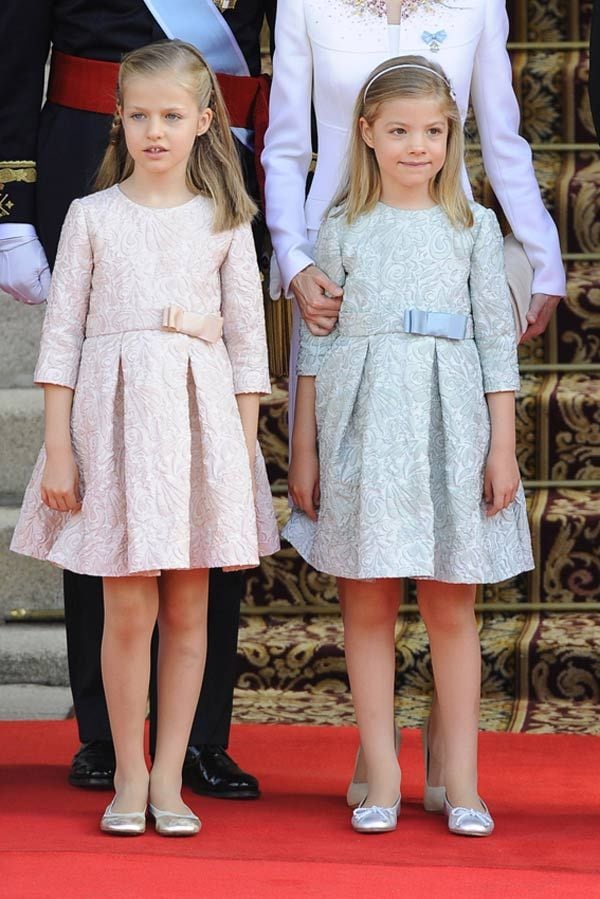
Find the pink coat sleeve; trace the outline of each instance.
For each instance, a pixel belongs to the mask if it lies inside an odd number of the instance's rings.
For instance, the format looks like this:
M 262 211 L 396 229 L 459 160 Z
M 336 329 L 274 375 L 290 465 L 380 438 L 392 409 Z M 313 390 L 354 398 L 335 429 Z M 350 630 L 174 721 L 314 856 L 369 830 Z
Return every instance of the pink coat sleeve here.
M 270 384 L 262 288 L 252 233 L 250 225 L 244 225 L 234 230 L 228 253 L 221 267 L 221 309 L 224 321 L 223 338 L 232 364 L 235 393 L 270 393 Z
M 74 389 L 77 381 L 89 302 L 93 264 L 92 251 L 82 201 L 75 200 L 71 205 L 64 222 L 61 234 L 56 262 L 53 273 L 43 328 L 39 355 L 34 377 L 35 382 L 39 384 L 50 383 Z

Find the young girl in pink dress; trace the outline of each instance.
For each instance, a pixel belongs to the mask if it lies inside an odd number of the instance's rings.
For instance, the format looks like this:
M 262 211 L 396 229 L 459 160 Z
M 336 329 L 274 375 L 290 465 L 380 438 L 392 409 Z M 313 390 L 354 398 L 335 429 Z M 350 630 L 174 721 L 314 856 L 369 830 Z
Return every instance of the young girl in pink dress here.
M 100 173 L 98 193 L 73 202 L 64 225 L 50 293 L 35 379 L 45 390 L 45 442 L 27 491 L 11 548 L 76 572 L 103 577 L 105 620 L 102 650 L 103 678 L 116 754 L 115 796 L 101 820 L 103 831 L 137 835 L 145 830 L 147 801 L 158 832 L 167 835 L 195 834 L 201 822 L 181 800 L 181 771 L 205 663 L 208 568 L 247 568 L 278 548 L 278 535 L 264 463 L 256 442 L 259 396 L 270 391 L 261 287 L 250 225 L 255 209 L 246 192 L 216 77 L 193 46 L 164 41 L 126 55 L 120 70 L 117 113 Z M 160 632 L 157 744 L 151 773 L 146 768 L 143 747 L 151 636 L 157 620 Z

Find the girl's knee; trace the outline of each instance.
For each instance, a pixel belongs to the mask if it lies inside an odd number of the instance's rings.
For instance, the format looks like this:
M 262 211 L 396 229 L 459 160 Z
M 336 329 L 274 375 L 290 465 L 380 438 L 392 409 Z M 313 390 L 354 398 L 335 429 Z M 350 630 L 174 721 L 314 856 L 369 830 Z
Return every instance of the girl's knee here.
M 151 639 L 155 624 L 155 619 L 150 619 L 145 616 L 141 616 L 133 614 L 118 614 L 112 615 L 105 615 L 104 638 L 118 640 L 120 644 L 125 644 L 132 645 L 144 642 L 149 644 Z
M 439 608 L 426 614 L 422 612 L 422 616 L 428 631 L 432 631 L 450 634 L 463 632 L 465 628 L 474 625 L 474 615 L 472 610 L 466 610 L 458 608 L 449 601 L 446 608 Z
M 428 629 L 433 628 L 447 632 L 462 630 L 465 626 L 469 626 L 475 621 L 474 604 L 475 594 L 468 586 L 463 590 L 457 590 L 454 585 L 445 591 L 444 585 L 440 585 L 439 589 L 434 592 L 428 584 L 428 587 L 419 589 L 418 602 L 421 615 Z
M 191 597 L 185 602 L 180 596 L 179 601 L 173 602 L 167 601 L 161 604 L 159 619 L 159 629 L 164 632 L 183 634 L 203 632 L 206 628 L 207 613 L 206 604 L 201 602 L 197 597 Z
M 155 584 L 138 580 L 129 582 L 125 579 L 111 579 L 113 583 L 105 584 L 104 591 L 104 633 L 110 632 L 121 639 L 149 639 L 156 623 L 158 607 Z

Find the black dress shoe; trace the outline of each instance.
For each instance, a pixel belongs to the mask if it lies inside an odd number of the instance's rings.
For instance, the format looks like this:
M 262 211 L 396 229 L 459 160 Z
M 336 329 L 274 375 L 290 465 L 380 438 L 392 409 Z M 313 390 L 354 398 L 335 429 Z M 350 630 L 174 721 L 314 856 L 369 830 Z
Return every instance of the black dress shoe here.
M 111 741 L 95 740 L 83 745 L 73 758 L 67 781 L 73 786 L 91 789 L 112 789 L 116 763 L 113 745 Z
M 229 757 L 223 747 L 212 745 L 200 745 L 198 746 L 188 746 L 182 773 L 184 784 L 196 793 L 224 799 L 255 799 L 260 797 L 259 785 L 256 778 L 240 769 L 238 765 Z

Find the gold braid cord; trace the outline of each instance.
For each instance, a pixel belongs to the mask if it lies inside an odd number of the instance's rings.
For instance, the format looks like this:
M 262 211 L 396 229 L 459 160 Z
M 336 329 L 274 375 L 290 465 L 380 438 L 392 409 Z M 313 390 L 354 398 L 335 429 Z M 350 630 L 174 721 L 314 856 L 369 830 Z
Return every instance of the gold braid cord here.
M 27 160 L 20 160 L 18 161 L 0 161 L 0 219 L 9 215 L 14 205 L 8 194 L 4 192 L 5 185 L 9 183 L 19 182 L 26 183 L 35 183 L 37 177 L 35 161 Z
M 36 180 L 36 165 L 35 161 L 0 161 L 0 181 L 4 184 L 12 182 L 19 182 L 34 183 Z
M 275 301 L 270 298 L 267 291 L 265 291 L 265 314 L 270 372 L 272 377 L 285 377 L 288 373 L 288 364 L 291 340 L 292 326 L 292 306 L 291 302 L 283 298 Z

